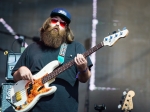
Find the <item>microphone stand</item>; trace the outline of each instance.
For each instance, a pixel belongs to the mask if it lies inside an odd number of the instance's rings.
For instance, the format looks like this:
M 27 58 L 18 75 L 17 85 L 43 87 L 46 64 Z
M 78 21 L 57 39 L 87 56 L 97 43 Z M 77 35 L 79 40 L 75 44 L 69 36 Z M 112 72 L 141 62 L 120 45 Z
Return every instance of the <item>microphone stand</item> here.
M 19 38 L 17 40 L 20 45 L 21 43 L 21 54 L 25 49 L 25 41 L 26 37 L 27 39 L 31 39 L 32 41 L 36 42 L 40 41 L 40 37 L 34 36 L 35 37 L 30 37 L 25 35 L 16 33 L 17 34 L 12 34 L 4 31 L 0 31 L 1 35 L 2 34 L 13 36 L 18 36 Z M 4 55 L 6 55 L 10 52 L 7 52 L 10 50 L 5 50 L 7 51 L 0 49 L 2 51 L 4 51 Z M 12 47 L 13 45 L 16 40 L 12 43 Z M 11 51 L 13 51 L 12 49 Z
M 37 42 L 40 41 L 40 37 L 37 36 L 30 37 L 22 34 L 18 34 L 17 32 L 16 34 L 12 34 L 4 31 L 0 31 L 1 34 L 10 35 L 10 36 L 19 36 L 20 37 L 18 41 L 22 40 L 22 37 L 27 38 L 27 39 L 31 39 L 32 41 Z M 21 37 L 21 36 L 23 36 Z

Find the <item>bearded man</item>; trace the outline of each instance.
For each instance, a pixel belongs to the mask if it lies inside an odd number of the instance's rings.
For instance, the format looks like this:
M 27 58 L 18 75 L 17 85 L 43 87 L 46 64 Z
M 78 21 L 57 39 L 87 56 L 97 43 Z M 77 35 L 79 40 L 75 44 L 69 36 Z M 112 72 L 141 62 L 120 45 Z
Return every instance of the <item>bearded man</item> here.
M 20 105 L 19 110 L 23 110 L 31 112 L 78 112 L 78 91 L 79 81 L 83 83 L 87 82 L 91 75 L 90 70 L 92 63 L 89 57 L 85 57 L 82 55 L 85 51 L 83 45 L 78 42 L 74 41 L 74 36 L 69 26 L 71 22 L 71 15 L 66 9 L 62 8 L 56 8 L 51 12 L 50 16 L 44 23 L 40 30 L 41 39 L 42 40 L 36 43 L 33 43 L 27 47 L 21 56 L 14 68 L 12 72 L 13 77 L 15 82 L 19 82 L 26 81 L 28 87 L 25 87 L 26 93 L 21 96 L 26 97 L 24 106 Z M 50 86 L 50 90 L 48 90 L 49 88 Z

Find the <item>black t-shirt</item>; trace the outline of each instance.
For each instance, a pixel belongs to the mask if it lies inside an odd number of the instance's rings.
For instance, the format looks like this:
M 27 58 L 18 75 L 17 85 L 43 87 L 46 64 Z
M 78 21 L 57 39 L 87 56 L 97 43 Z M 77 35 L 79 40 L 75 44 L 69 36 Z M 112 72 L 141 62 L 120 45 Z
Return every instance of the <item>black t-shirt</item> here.
M 56 86 L 57 88 L 56 92 L 54 94 L 47 96 L 42 97 L 30 111 L 31 112 L 77 112 L 78 108 L 78 88 L 79 82 L 77 78 L 76 77 L 78 71 L 75 65 L 74 65 L 67 69 L 63 72 L 58 75 L 53 83 L 50 84 L 50 86 Z M 12 72 L 12 75 L 19 67 L 24 66 L 28 67 L 33 75 L 37 73 L 46 65 L 51 62 L 55 60 L 57 60 L 58 55 L 60 51 L 60 48 L 56 49 L 50 48 L 45 46 L 42 42 L 37 42 L 39 43 L 34 43 L 28 46 L 23 53 L 15 66 Z M 85 52 L 85 49 L 82 44 L 79 43 L 74 41 L 70 44 L 68 44 L 68 45 L 65 56 L 65 60 L 63 64 L 70 61 L 74 59 L 74 58 L 78 53 L 82 53 L 81 54 Z M 89 69 L 92 65 L 92 63 L 89 57 L 87 58 Z

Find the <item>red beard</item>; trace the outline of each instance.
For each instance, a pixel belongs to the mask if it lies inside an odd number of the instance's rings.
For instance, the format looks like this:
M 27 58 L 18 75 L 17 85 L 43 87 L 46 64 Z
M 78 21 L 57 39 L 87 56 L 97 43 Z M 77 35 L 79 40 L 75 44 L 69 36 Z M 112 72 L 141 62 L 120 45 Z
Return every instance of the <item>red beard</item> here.
M 58 27 L 55 27 L 53 28 L 50 27 L 48 28 L 43 32 L 41 36 L 41 40 L 43 41 L 45 45 L 51 47 L 56 48 L 60 47 L 60 45 L 64 42 L 65 42 L 66 35 L 66 31 L 60 31 Z

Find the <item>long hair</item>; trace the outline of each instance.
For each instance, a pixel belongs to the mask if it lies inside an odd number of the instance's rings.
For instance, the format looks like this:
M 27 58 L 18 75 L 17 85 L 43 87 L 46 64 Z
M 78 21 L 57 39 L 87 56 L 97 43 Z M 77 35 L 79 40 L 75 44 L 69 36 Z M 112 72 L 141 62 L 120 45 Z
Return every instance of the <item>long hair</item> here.
M 65 39 L 67 43 L 69 43 L 73 42 L 74 38 L 74 35 L 72 31 L 69 26 L 68 24 L 66 27 L 66 32 L 67 36 L 66 34 L 66 39 Z M 49 16 L 49 18 L 45 20 L 45 21 L 40 29 L 40 36 L 42 36 L 42 34 L 47 30 L 45 29 L 49 28 L 49 26 L 51 18 Z

